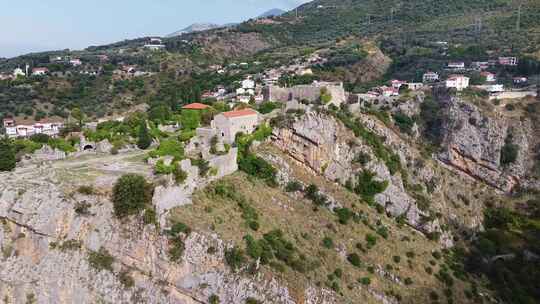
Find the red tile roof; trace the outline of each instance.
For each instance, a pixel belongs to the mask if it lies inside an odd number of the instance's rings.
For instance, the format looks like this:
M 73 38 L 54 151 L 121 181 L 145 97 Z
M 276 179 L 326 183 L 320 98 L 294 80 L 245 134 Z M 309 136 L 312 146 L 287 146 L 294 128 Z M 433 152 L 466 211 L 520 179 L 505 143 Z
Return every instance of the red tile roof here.
M 226 112 L 222 113 L 225 117 L 230 118 L 240 117 L 245 116 L 257 115 L 258 113 L 252 109 L 248 109 L 239 110 Z
M 193 103 L 186 105 L 181 108 L 183 109 L 185 109 L 200 110 L 209 108 L 209 106 L 201 103 Z

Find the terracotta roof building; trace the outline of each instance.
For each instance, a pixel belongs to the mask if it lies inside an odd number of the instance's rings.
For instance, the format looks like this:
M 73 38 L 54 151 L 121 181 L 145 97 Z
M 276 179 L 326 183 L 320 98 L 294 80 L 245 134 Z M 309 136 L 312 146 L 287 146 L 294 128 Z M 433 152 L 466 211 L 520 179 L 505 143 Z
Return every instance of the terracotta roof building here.
M 203 110 L 209 108 L 209 106 L 201 103 L 192 103 L 187 105 L 186 105 L 182 107 L 182 109 L 197 110 Z

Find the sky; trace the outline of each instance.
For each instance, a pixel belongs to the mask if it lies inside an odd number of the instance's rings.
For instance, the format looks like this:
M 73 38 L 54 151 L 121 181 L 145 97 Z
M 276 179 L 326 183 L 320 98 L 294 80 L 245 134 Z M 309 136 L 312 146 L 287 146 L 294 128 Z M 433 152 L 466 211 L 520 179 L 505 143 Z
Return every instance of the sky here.
M 309 0 L 77 0 L 26 0 L 22 1 L 0 0 L 0 57 L 12 57 L 31 52 L 65 49 L 82 49 L 91 45 L 97 45 L 146 36 L 164 36 L 194 23 L 213 23 L 222 24 L 242 21 L 259 15 L 272 8 L 289 10 Z

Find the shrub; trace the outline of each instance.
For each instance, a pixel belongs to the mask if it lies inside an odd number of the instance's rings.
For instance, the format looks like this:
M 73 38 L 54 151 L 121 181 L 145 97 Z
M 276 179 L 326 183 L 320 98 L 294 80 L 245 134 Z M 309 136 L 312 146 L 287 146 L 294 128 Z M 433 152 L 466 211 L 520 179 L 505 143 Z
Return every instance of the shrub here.
M 335 268 L 334 274 L 336 277 L 341 279 L 343 273 L 342 269 L 338 268 L 336 270 Z
M 296 181 L 289 181 L 286 186 L 285 189 L 286 192 L 293 192 L 302 191 L 303 189 L 302 185 L 300 182 Z
M 262 302 L 254 298 L 252 298 L 250 297 L 246 299 L 245 304 L 262 304 Z
M 361 267 L 362 265 L 362 263 L 358 254 L 354 253 L 347 255 L 347 259 L 353 266 L 357 267 Z
M 360 195 L 363 199 L 369 203 L 374 203 L 374 196 L 385 191 L 388 186 L 388 182 L 386 181 L 381 182 L 373 180 L 375 174 L 367 170 L 363 170 L 357 177 L 357 184 L 353 191 Z
M 37 134 L 35 134 L 30 137 L 30 140 L 34 142 L 43 144 L 47 144 L 51 138 L 50 137 L 49 135 L 41 133 Z
M 412 279 L 409 277 L 407 277 L 404 282 L 406 286 L 407 285 L 412 285 L 413 283 Z
M 377 233 L 378 234 L 385 239 L 387 239 L 389 234 L 388 232 L 388 228 L 384 226 L 379 226 L 376 231 Z
M 208 302 L 210 304 L 220 304 L 220 300 L 218 296 L 214 294 L 213 294 L 209 297 Z
M 512 135 L 508 134 L 507 138 L 505 139 L 505 143 L 503 147 L 502 148 L 500 158 L 500 164 L 504 166 L 515 162 L 517 158 L 518 154 L 519 147 L 512 142 Z
M 438 260 L 441 259 L 442 256 L 440 252 L 438 251 L 433 251 L 432 254 L 433 257 Z
M 153 189 L 152 185 L 146 182 L 145 178 L 142 176 L 134 174 L 125 174 L 116 183 L 113 188 L 112 200 L 114 207 L 114 213 L 119 218 L 123 218 L 130 215 L 136 214 L 145 208 L 145 206 L 151 202 Z
M 169 231 L 168 232 L 169 235 L 175 237 L 179 235 L 181 233 L 185 233 L 183 234 L 189 235 L 191 232 L 192 231 L 190 227 L 185 224 L 181 222 L 175 222 L 171 227 Z
M 179 236 L 177 236 L 170 239 L 169 240 L 169 246 L 168 254 L 171 261 L 176 262 L 180 261 L 185 249 L 185 245 L 183 241 L 181 240 Z
M 334 243 L 332 238 L 328 237 L 324 237 L 322 243 L 325 248 L 330 249 L 334 248 Z
M 157 222 L 157 215 L 155 210 L 151 208 L 147 208 L 144 213 L 143 218 L 143 223 L 146 225 L 152 224 L 156 224 Z
M 16 165 L 16 162 L 15 151 L 8 139 L 0 139 L 0 171 L 10 171 L 14 169 Z
M 353 162 L 361 164 L 363 167 L 371 161 L 371 157 L 368 153 L 362 152 L 361 152 L 357 154 L 353 160 Z
M 414 120 L 408 116 L 400 112 L 393 115 L 394 120 L 396 125 L 397 125 L 401 132 L 408 134 L 412 134 L 412 129 L 414 125 Z
M 377 239 L 377 237 L 371 234 L 367 234 L 365 238 L 367 243 L 368 248 L 370 248 L 376 245 Z
M 91 186 L 80 186 L 79 188 L 78 186 L 77 192 L 78 192 L 85 195 L 91 195 L 95 193 L 95 191 L 93 187 Z
M 182 171 L 181 165 L 178 163 L 177 163 L 174 168 L 174 172 L 173 172 L 175 180 L 177 184 L 183 184 L 186 179 L 187 179 L 188 175 L 183 169 Z
M 75 213 L 79 215 L 86 216 L 91 215 L 90 210 L 89 210 L 91 207 L 90 203 L 84 202 L 77 202 L 74 207 L 74 209 Z
M 172 156 L 176 162 L 184 158 L 184 147 L 182 143 L 174 139 L 168 139 L 160 142 L 159 146 L 154 150 L 149 153 L 151 157 L 154 157 Z
M 354 214 L 350 209 L 346 208 L 336 208 L 334 211 L 338 217 L 339 221 L 340 224 L 345 225 L 347 224 L 349 220 L 353 217 Z
M 225 260 L 227 264 L 233 271 L 237 271 L 246 261 L 246 257 L 245 259 L 244 253 L 241 249 L 237 247 L 233 247 L 225 252 Z
M 112 272 L 113 270 L 114 257 L 110 255 L 110 254 L 106 249 L 102 247 L 99 251 L 95 252 L 96 251 L 91 251 L 89 252 L 88 261 L 90 265 L 91 266 L 98 271 L 107 270 Z
M 401 257 L 399 256 L 393 256 L 393 261 L 397 264 L 399 264 L 401 260 Z
M 149 133 L 147 125 L 146 126 L 146 121 L 142 120 L 141 121 L 139 127 L 137 145 L 139 149 L 145 150 L 150 147 L 151 143 L 152 143 L 152 139 Z
M 371 284 L 371 279 L 368 277 L 364 277 L 359 279 L 359 283 L 360 283 L 367 286 Z
M 127 288 L 131 288 L 135 285 L 135 281 L 134 280 L 130 275 L 128 271 L 122 271 L 118 276 L 119 281 Z

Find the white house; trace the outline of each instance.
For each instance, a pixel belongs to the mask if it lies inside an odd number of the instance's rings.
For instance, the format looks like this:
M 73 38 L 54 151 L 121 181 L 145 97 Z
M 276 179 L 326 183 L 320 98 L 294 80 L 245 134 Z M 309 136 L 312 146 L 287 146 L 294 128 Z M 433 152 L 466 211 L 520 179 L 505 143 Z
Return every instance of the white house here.
M 463 62 L 449 62 L 447 67 L 450 69 L 464 69 L 465 67 L 465 63 Z
M 254 89 L 255 87 L 255 81 L 251 79 L 246 79 L 242 81 L 242 88 L 246 90 L 250 89 Z
M 422 83 L 408 83 L 406 84 L 409 89 L 413 91 L 419 90 L 423 88 L 424 86 L 424 84 Z
M 500 65 L 509 66 L 516 66 L 518 62 L 518 59 L 515 57 L 500 57 L 498 58 L 498 62 Z
M 144 48 L 154 51 L 165 49 L 166 46 L 162 44 L 146 44 L 145 43 Z
M 47 68 L 43 67 L 39 67 L 37 68 L 33 68 L 32 71 L 32 75 L 35 76 L 42 76 L 46 75 L 49 71 Z
M 439 74 L 435 72 L 428 72 L 424 74 L 423 75 L 423 82 L 434 82 L 439 80 Z
M 399 89 L 392 87 L 388 87 L 384 86 L 380 88 L 380 90 L 383 96 L 388 97 L 395 96 L 399 96 Z
M 497 93 L 504 92 L 504 85 L 502 84 L 493 84 L 491 85 L 487 85 L 485 89 L 489 92 L 492 93 Z
M 495 82 L 496 80 L 496 75 L 490 72 L 485 71 L 480 73 L 481 76 L 485 77 L 486 81 L 489 82 Z
M 461 91 L 469 86 L 469 82 L 470 78 L 467 77 L 462 75 L 451 75 L 446 81 L 446 88 L 455 88 L 459 91 Z
M 12 119 L 5 119 L 3 123 L 6 131 L 6 135 L 11 138 L 22 137 L 28 137 L 37 134 L 46 134 L 50 136 L 54 136 L 58 135 L 63 127 L 63 123 L 58 120 L 43 120 L 39 122 L 33 123 L 26 123 L 18 124 Z
M 404 81 L 399 80 L 395 79 L 390 81 L 392 82 L 391 83 L 392 87 L 399 90 L 400 89 L 402 85 L 406 84 L 406 82 Z
M 16 79 L 19 76 L 26 76 L 25 72 L 20 68 L 15 68 L 13 72 L 13 75 Z
M 528 78 L 526 77 L 514 77 L 513 79 L 513 83 L 516 84 L 524 84 L 528 82 Z
M 245 134 L 250 134 L 255 130 L 259 122 L 259 113 L 251 109 L 245 109 L 243 110 L 231 111 L 218 114 L 214 118 L 211 123 L 211 127 L 218 130 L 218 134 L 224 143 L 232 144 L 235 140 L 236 135 L 241 132 Z
M 69 62 L 71 65 L 75 67 L 80 66 L 82 65 L 82 61 L 79 59 L 71 59 Z

